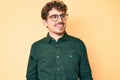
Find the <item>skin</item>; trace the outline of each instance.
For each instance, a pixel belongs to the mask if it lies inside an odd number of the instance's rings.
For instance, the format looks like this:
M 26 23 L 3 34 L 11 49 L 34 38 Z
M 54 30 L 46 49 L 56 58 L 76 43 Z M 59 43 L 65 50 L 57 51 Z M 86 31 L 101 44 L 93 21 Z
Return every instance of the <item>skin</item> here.
M 49 31 L 49 35 L 56 40 L 56 41 L 64 35 L 66 27 L 66 20 L 62 20 L 59 16 L 59 19 L 55 22 L 53 21 L 49 18 L 46 19 L 48 20 L 42 20 L 44 25 L 46 26 Z M 60 11 L 59 11 L 54 8 L 50 11 L 49 10 L 48 16 L 55 14 L 60 15 L 65 13 Z

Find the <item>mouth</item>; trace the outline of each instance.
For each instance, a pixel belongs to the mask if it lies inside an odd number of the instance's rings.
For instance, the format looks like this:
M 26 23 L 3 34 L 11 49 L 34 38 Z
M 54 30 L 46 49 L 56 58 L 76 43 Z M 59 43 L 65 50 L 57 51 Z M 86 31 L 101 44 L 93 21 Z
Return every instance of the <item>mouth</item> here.
M 59 24 L 55 26 L 57 27 L 56 28 L 60 29 L 58 30 L 63 30 L 64 29 L 64 25 L 60 24 Z
M 64 23 L 59 23 L 55 25 L 57 26 L 55 27 L 62 29 L 60 28 L 64 28 Z

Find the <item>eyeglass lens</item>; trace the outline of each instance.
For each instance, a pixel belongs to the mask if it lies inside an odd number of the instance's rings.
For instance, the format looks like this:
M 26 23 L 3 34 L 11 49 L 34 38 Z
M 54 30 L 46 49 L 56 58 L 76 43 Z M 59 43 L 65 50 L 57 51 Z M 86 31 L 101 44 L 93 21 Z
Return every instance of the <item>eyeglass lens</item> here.
M 56 21 L 60 18 L 59 17 L 63 20 L 66 20 L 68 15 L 69 14 L 62 14 L 60 15 L 54 14 L 48 17 L 50 18 L 50 19 L 54 21 Z

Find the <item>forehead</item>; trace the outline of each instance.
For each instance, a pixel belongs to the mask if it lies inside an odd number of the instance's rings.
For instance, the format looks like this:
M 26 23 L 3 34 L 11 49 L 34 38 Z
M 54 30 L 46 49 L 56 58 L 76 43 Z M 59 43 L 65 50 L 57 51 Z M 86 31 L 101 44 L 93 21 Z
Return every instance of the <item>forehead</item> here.
M 66 12 L 58 11 L 57 9 L 53 8 L 53 9 L 49 11 L 48 15 L 58 14 L 59 15 L 64 13 Z

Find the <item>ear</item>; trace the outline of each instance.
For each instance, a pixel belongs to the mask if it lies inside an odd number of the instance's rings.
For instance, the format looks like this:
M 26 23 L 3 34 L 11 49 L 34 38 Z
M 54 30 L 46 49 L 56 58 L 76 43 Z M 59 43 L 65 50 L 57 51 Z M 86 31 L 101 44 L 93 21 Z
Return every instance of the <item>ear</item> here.
M 48 25 L 46 20 L 44 18 L 42 21 L 45 27 L 49 26 Z

